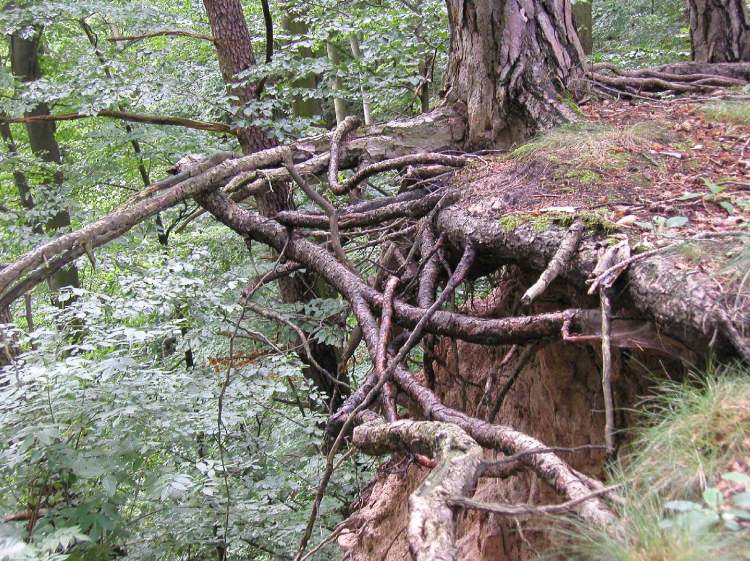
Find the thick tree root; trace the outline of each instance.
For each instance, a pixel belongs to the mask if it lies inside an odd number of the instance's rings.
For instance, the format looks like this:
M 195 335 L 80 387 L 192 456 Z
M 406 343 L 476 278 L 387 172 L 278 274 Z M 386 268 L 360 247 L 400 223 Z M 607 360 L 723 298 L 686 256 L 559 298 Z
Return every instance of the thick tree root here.
M 601 342 L 608 357 L 608 345 L 627 344 L 637 334 L 648 338 L 656 330 L 643 320 L 610 319 L 611 310 L 603 293 L 602 310 L 569 309 L 515 317 L 479 317 L 443 309 L 458 287 L 474 274 L 500 264 L 517 263 L 544 272 L 523 299 L 529 305 L 558 277 L 582 288 L 592 269 L 605 292 L 626 267 L 610 263 L 594 269 L 596 252 L 583 236 L 583 225 L 578 221 L 567 231 L 551 229 L 545 233 L 503 230 L 495 221 L 471 218 L 455 203 L 461 196 L 460 190 L 444 185 L 412 185 L 400 194 L 342 206 L 311 187 L 309 177 L 327 173 L 333 195 L 345 194 L 376 173 L 420 165 L 425 178 L 465 165 L 468 157 L 442 154 L 463 139 L 462 118 L 452 110 L 443 108 L 418 120 L 369 130 L 365 136 L 356 137 L 357 120 L 347 120 L 331 135 L 240 157 L 219 156 L 198 162 L 176 176 L 151 187 L 111 215 L 31 251 L 0 271 L 0 309 L 71 261 L 116 238 L 149 217 L 189 198 L 248 242 L 262 243 L 285 259 L 268 275 L 253 280 L 242 294 L 245 307 L 294 329 L 310 358 L 309 343 L 286 317 L 250 302 L 255 291 L 272 278 L 280 278 L 301 269 L 316 273 L 347 301 L 361 331 L 344 354 L 350 357 L 362 339 L 375 369 L 329 420 L 327 432 L 334 440 L 296 559 L 304 558 L 326 489 L 336 466 L 335 457 L 356 423 L 366 423 L 354 432 L 354 443 L 369 453 L 404 452 L 433 455 L 434 461 L 420 456 L 422 464 L 435 467 L 425 483 L 411 499 L 410 544 L 417 559 L 455 559 L 453 507 L 481 508 L 464 500 L 481 473 L 499 475 L 529 469 L 568 500 L 562 507 L 505 507 L 504 514 L 537 514 L 572 509 L 592 525 L 609 526 L 615 519 L 599 496 L 609 492 L 575 471 L 551 448 L 512 427 L 492 424 L 506 395 L 537 348 L 548 341 Z M 445 406 L 429 388 L 419 383 L 403 365 L 411 350 L 422 341 L 428 354 L 434 335 L 481 344 L 526 345 L 491 407 L 494 379 L 488 383 L 476 414 L 485 409 L 490 423 Z M 687 301 L 683 291 L 695 290 L 695 275 L 675 282 L 676 274 L 645 258 L 628 262 L 630 299 L 647 315 L 672 322 L 665 328 L 684 340 L 707 327 L 721 330 L 741 353 L 747 351 L 738 332 L 729 319 Z M 704 72 L 627 75 L 603 67 L 594 77 L 608 87 L 651 94 L 668 85 L 670 92 L 689 87 L 693 91 L 736 83 L 737 76 L 705 77 Z M 268 195 L 275 183 L 291 179 L 320 210 L 284 211 L 268 217 L 237 203 L 252 195 Z M 374 280 L 365 280 L 353 263 L 361 249 L 384 243 Z M 514 458 L 505 468 L 481 470 L 481 448 L 497 450 Z M 397 420 L 396 395 L 405 398 L 426 421 Z M 446 247 L 459 250 L 462 256 L 451 273 Z M 611 399 L 608 403 L 607 445 L 612 449 Z M 350 178 L 340 182 L 340 170 L 358 168 Z M 339 372 L 327 372 L 318 366 L 339 387 Z M 374 418 L 378 402 L 388 422 Z M 415 239 L 392 232 L 396 224 Z M 353 245 L 355 237 L 366 237 L 367 244 Z M 668 290 L 667 296 L 652 297 L 657 290 Z M 667 352 L 678 354 L 674 347 L 661 343 Z M 607 366 L 602 387 L 607 393 Z M 405 330 L 394 338 L 394 326 Z M 424 366 L 430 384 L 428 359 Z
M 448 501 L 451 497 L 462 496 L 472 493 L 479 475 L 483 449 L 463 430 L 451 423 L 408 421 L 399 421 L 389 424 L 377 421 L 358 426 L 354 431 L 353 444 L 366 453 L 373 455 L 381 455 L 398 451 L 424 454 L 434 458 L 436 465 L 430 474 L 409 499 L 408 541 L 412 557 L 417 561 L 452 561 L 458 558 L 455 542 L 455 513 Z

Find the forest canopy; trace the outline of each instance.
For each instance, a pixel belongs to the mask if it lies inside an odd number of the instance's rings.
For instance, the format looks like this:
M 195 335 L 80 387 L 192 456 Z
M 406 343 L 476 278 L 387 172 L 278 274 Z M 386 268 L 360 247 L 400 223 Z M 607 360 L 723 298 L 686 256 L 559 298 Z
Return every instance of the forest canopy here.
M 0 12 L 0 404 L 0 560 L 310 560 L 597 559 L 676 561 L 744 558 L 750 538 L 750 312 L 750 3 L 743 0 L 395 0 L 214 0 L 192 1 L 10 0 Z

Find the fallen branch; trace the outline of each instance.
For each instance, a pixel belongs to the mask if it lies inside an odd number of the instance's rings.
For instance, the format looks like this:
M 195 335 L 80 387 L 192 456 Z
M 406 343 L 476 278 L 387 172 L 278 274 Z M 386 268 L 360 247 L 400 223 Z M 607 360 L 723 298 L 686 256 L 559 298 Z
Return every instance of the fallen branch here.
M 502 406 L 507 395 L 510 391 L 521 372 L 531 358 L 539 347 L 539 343 L 533 343 L 525 347 L 518 360 L 509 374 L 505 383 L 498 393 L 495 403 L 487 418 L 488 422 L 493 423 Z

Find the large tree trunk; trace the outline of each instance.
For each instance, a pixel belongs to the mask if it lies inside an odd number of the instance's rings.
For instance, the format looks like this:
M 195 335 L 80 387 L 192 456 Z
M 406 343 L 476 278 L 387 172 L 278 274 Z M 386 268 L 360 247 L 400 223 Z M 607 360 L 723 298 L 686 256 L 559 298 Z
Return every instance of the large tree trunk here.
M 22 36 L 19 32 L 10 35 L 10 53 L 12 72 L 21 82 L 32 82 L 41 78 L 39 50 L 41 31 L 39 30 L 29 37 Z M 26 128 L 31 149 L 38 158 L 47 163 L 58 165 L 62 163 L 61 151 L 55 137 L 56 126 L 54 122 L 41 122 L 27 123 Z M 80 287 L 77 267 L 72 264 L 53 274 L 49 281 L 53 304 L 61 304 L 55 295 L 62 287 Z M 46 229 L 51 234 L 70 225 L 70 215 L 67 207 L 62 207 L 46 222 Z M 49 106 L 45 103 L 40 103 L 26 113 L 27 116 L 50 115 Z M 57 188 L 61 188 L 64 180 L 62 172 L 58 169 L 50 180 Z M 32 205 L 30 193 L 21 194 L 23 201 Z
M 249 33 L 244 16 L 240 0 L 203 0 L 207 11 L 222 76 L 232 94 L 237 97 L 234 114 L 236 120 L 252 118 L 244 114 L 247 105 L 257 97 L 257 85 L 250 81 L 237 81 L 237 75 L 256 64 Z M 284 210 L 291 210 L 295 207 L 286 182 L 276 182 L 270 191 L 256 197 L 258 209 L 265 216 L 271 217 Z M 281 278 L 278 283 L 282 300 L 287 303 L 305 301 L 316 297 L 309 287 L 316 286 L 312 279 L 298 280 L 291 278 Z M 249 154 L 277 145 L 260 127 L 245 126 L 238 129 L 238 137 L 243 153 Z M 342 397 L 341 387 L 336 388 L 325 373 L 310 365 L 305 374 L 318 388 L 330 396 L 335 396 L 331 407 L 338 408 Z M 333 347 L 311 341 L 312 352 L 317 363 L 329 373 L 336 375 L 338 366 L 336 352 Z
M 695 62 L 708 63 L 733 62 L 750 61 L 750 25 L 744 0 L 688 0 L 688 5 L 692 46 L 692 58 Z
M 449 102 L 461 102 L 467 106 L 467 147 L 507 146 L 525 138 L 539 129 L 575 119 L 574 111 L 563 101 L 582 75 L 583 53 L 573 22 L 570 0 L 476 0 L 472 3 L 461 0 L 447 0 L 451 37 L 449 65 L 446 74 L 446 97 Z

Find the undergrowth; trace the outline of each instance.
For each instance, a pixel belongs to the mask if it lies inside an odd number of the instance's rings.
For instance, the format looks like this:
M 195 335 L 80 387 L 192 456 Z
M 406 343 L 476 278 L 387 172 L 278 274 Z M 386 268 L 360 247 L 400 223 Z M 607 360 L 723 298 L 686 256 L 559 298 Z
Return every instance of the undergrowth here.
M 563 530 L 569 539 L 568 560 L 665 561 L 743 560 L 750 551 L 750 505 L 745 504 L 750 490 L 750 476 L 747 460 L 750 453 L 750 369 L 736 365 L 715 369 L 702 375 L 694 375 L 682 382 L 670 382 L 659 386 L 654 397 L 645 401 L 644 426 L 636 430 L 630 450 L 612 470 L 612 479 L 623 484 L 617 492 L 624 500 L 616 508 L 621 525 L 615 530 L 589 528 L 577 522 Z M 727 487 L 726 481 L 740 481 L 733 487 Z

